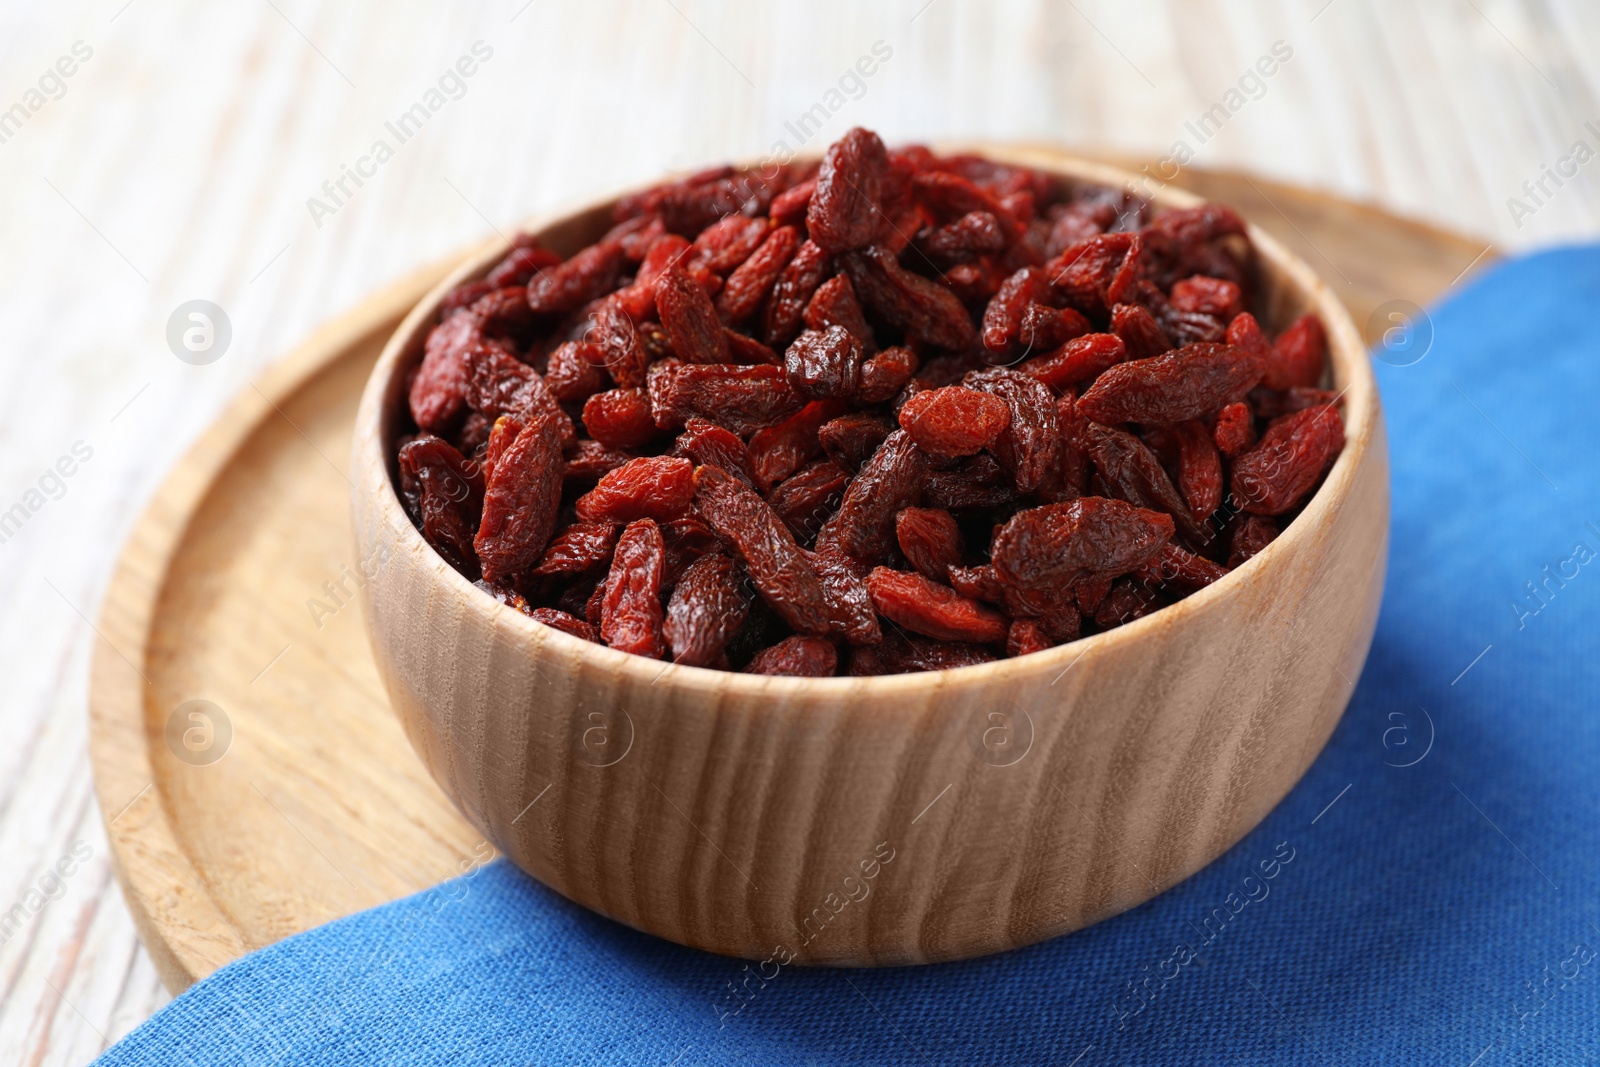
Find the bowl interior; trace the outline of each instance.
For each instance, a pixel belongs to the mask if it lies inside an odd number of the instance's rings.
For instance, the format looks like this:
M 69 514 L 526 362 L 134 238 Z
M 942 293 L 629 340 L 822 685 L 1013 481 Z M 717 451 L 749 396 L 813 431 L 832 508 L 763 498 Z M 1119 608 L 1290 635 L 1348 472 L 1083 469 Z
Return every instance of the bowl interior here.
M 1215 583 L 1131 623 L 1026 656 L 937 672 L 941 677 L 977 683 L 1002 677 L 1023 661 L 1064 666 L 1097 647 L 1137 640 L 1152 627 L 1176 625 L 1211 599 L 1224 596 L 1267 559 L 1287 554 L 1338 505 L 1380 424 L 1377 390 L 1363 341 L 1347 310 L 1313 269 L 1253 223 L 1248 229 L 1256 255 L 1256 306 L 1253 310 L 1269 332 L 1277 332 L 1306 311 L 1320 315 L 1328 335 L 1326 383 L 1339 392 L 1346 432 L 1346 445 L 1311 501 L 1264 551 Z M 388 471 L 387 509 L 410 549 L 432 552 L 410 522 L 399 499 L 395 444 L 406 423 L 404 387 L 410 370 L 420 362 L 424 342 L 445 296 L 458 285 L 482 278 L 507 252 L 510 242 L 498 238 L 487 243 L 425 297 L 399 327 L 377 364 L 357 424 L 358 449 L 378 449 L 373 459 Z M 817 679 L 755 676 L 659 662 L 623 653 L 547 628 L 513 611 L 505 624 L 541 631 L 544 640 L 572 653 L 604 661 L 608 669 L 634 676 L 649 684 L 715 685 L 719 692 L 747 690 L 751 693 L 870 686 L 891 697 L 897 691 L 919 691 L 927 685 L 927 673 Z M 1203 204 L 1201 197 L 1100 163 L 1033 149 L 941 144 L 939 150 L 975 152 L 995 160 L 1033 167 L 1064 180 L 1126 189 L 1150 200 L 1155 213 Z M 629 190 L 532 220 L 521 229 L 564 258 L 593 242 L 611 227 L 613 207 Z M 485 609 L 499 611 L 495 603 L 440 559 L 440 580 Z

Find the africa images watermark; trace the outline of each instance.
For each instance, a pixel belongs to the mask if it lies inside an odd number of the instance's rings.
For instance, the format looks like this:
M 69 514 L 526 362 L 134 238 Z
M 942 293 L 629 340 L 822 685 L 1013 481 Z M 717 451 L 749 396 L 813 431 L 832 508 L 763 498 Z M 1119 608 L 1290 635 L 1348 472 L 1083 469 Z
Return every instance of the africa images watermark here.
M 305 202 L 313 222 L 320 229 L 323 219 L 337 213 L 378 171 L 379 167 L 393 159 L 398 149 L 422 131 L 427 122 L 450 102 L 462 100 L 468 89 L 468 82 L 494 54 L 494 49 L 481 39 L 471 45 L 469 54 L 462 55 L 440 75 L 435 86 L 430 86 L 418 100 L 393 120 L 384 124 L 385 137 L 376 138 L 365 155 L 358 156 L 353 165 L 341 164 L 339 175 L 322 183 L 322 197 L 312 196 Z
M 82 464 L 87 463 L 94 455 L 94 449 L 81 439 L 71 445 L 69 453 L 61 455 L 53 465 L 46 468 L 34 485 L 25 490 L 14 504 L 0 512 L 0 545 L 11 540 L 28 520 L 52 501 L 60 500 L 69 490 L 68 480 L 77 473 Z
M 0 113 L 0 146 L 9 141 L 33 115 L 39 112 L 50 102 L 60 100 L 68 91 L 68 81 L 94 54 L 93 48 L 81 39 L 72 43 L 68 54 L 63 54 L 39 76 L 35 85 L 25 90 L 18 101 Z
M 1222 94 L 1220 99 L 1194 119 L 1184 123 L 1184 130 L 1195 142 L 1181 136 L 1175 140 L 1166 156 L 1155 163 L 1142 165 L 1131 191 L 1148 199 L 1152 186 L 1160 188 L 1177 179 L 1184 168 L 1197 157 L 1198 149 L 1210 141 L 1239 113 L 1250 103 L 1262 99 L 1268 91 L 1268 81 L 1294 57 L 1294 49 L 1286 41 L 1278 40 Z
M 64 854 L 30 885 L 22 899 L 0 914 L 0 945 L 6 944 L 52 903 L 65 895 L 68 881 L 93 854 L 91 847 L 82 840 L 75 840 Z
M 821 132 L 828 120 L 844 108 L 847 102 L 861 99 L 868 92 L 868 82 L 894 54 L 892 47 L 879 39 L 838 78 L 837 85 L 826 90 L 818 101 L 794 119 L 784 123 L 784 130 L 796 142 L 791 146 L 786 138 L 776 139 L 760 165 L 759 173 L 769 178 L 777 173 L 777 168 L 787 165 L 803 147 Z
M 1568 152 L 1557 159 L 1553 167 L 1549 164 L 1541 164 L 1539 176 L 1523 181 L 1521 188 L 1524 199 L 1515 196 L 1507 198 L 1506 205 L 1514 225 L 1520 230 L 1526 221 L 1554 199 L 1555 194 L 1569 181 L 1577 177 L 1581 167 L 1597 157 L 1597 152 L 1586 140 L 1578 139 L 1571 147 Z M 1585 123 L 1584 129 L 1600 143 L 1600 126 L 1592 120 Z

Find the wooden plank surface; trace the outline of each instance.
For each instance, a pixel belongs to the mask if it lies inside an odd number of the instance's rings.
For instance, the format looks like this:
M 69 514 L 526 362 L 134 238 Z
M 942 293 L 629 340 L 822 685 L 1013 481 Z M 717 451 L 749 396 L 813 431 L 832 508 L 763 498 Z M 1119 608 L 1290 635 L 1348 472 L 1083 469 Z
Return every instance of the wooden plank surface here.
M 813 4 L 779 8 L 678 1 L 562 5 L 495 0 L 460 5 L 282 0 L 259 4 L 101 0 L 0 8 L 0 110 L 22 104 L 22 118 L 0 123 L 0 324 L 7 342 L 0 366 L 0 513 L 24 508 L 0 545 L 0 662 L 8 685 L 0 709 L 0 907 L 44 901 L 0 946 L 0 1062 L 82 1064 L 166 999 L 112 880 L 86 764 L 85 684 L 95 614 L 118 546 L 164 472 L 228 401 L 315 327 L 384 283 L 531 212 L 672 168 L 769 151 L 777 140 L 813 148 L 859 122 L 897 139 L 981 136 L 1099 148 L 1159 161 L 1184 139 L 1196 168 L 1236 168 L 1366 199 L 1481 238 L 1488 254 L 1591 236 L 1600 228 L 1600 192 L 1589 163 L 1559 185 L 1545 176 L 1580 139 L 1596 148 L 1598 9 L 1579 0 L 1453 4 L 1356 0 L 1159 2 Z M 223 306 L 233 326 L 229 350 L 208 366 L 180 363 L 166 345 L 167 318 L 180 303 L 199 297 Z M 381 166 L 361 161 L 394 122 L 480 41 L 493 53 L 460 82 L 447 78 L 439 107 Z M 1274 73 L 1227 96 L 1278 40 L 1294 53 Z M 891 54 L 858 82 L 842 77 L 880 41 Z M 329 196 L 347 166 L 370 174 Z M 1205 141 L 1188 129 L 1211 110 Z

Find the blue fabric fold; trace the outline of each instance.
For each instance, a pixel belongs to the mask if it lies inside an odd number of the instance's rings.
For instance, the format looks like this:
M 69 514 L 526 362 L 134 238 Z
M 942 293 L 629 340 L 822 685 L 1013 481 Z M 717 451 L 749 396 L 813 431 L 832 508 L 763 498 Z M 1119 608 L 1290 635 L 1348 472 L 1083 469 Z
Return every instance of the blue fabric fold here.
M 743 963 L 671 945 L 583 911 L 501 862 L 424 893 L 291 938 L 241 959 L 194 986 L 103 1056 L 103 1065 L 206 1064 L 909 1064 L 1235 1064 L 1388 1063 L 1470 1065 L 1593 1063 L 1600 1057 L 1600 728 L 1596 715 L 1600 610 L 1600 249 L 1576 247 L 1498 265 L 1427 314 L 1409 341 L 1378 366 L 1393 452 L 1394 519 L 1389 578 L 1376 640 L 1353 701 L 1329 746 L 1285 802 L 1227 855 L 1171 892 L 1091 929 L 997 957 L 919 968 L 867 971 L 784 969 L 765 982 Z

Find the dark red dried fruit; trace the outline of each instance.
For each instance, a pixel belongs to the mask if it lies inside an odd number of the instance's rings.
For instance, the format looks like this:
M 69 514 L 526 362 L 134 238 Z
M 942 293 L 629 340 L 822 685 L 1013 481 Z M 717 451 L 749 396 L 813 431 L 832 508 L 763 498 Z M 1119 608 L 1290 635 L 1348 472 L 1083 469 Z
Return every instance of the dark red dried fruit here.
M 585 337 L 592 347 L 585 350 L 586 354 L 598 355 L 601 364 L 620 387 L 636 387 L 645 385 L 645 373 L 649 363 L 649 356 L 640 338 L 633 319 L 617 299 L 605 299 L 595 309 L 592 316 L 592 324 Z
M 1053 289 L 1071 306 L 1091 317 L 1104 317 L 1112 306 L 1125 301 L 1139 277 L 1139 260 L 1143 245 L 1139 234 L 1120 232 L 1099 235 L 1065 251 L 1044 266 L 1044 274 Z
M 663 615 L 661 592 L 665 561 L 665 545 L 659 528 L 653 520 L 641 519 L 630 523 L 619 538 L 601 601 L 600 636 L 610 648 L 654 658 L 662 657 L 666 649 L 663 633 Z
M 650 456 L 635 459 L 603 476 L 594 489 L 577 500 L 575 507 L 578 518 L 584 522 L 629 523 L 642 518 L 666 521 L 679 517 L 687 511 L 694 495 L 694 466 L 689 460 L 670 456 Z
M 1278 536 L 1279 528 L 1272 519 L 1256 515 L 1244 515 L 1233 528 L 1230 538 L 1227 566 L 1231 570 L 1258 554 Z
M 1006 231 L 994 214 L 987 211 L 970 211 L 954 221 L 935 228 L 920 244 L 924 253 L 947 264 L 963 262 L 976 255 L 998 253 L 1004 249 L 1007 241 Z
M 469 312 L 459 312 L 450 316 L 431 330 L 425 342 L 423 360 L 409 390 L 409 405 L 413 419 L 426 432 L 445 435 L 456 426 L 465 411 L 468 373 L 463 356 L 483 339 L 481 325 Z
M 784 359 L 785 372 L 790 386 L 799 394 L 810 399 L 843 398 L 855 393 L 858 384 L 862 352 L 861 342 L 843 326 L 833 325 L 823 330 L 807 329 L 787 349 Z
M 536 621 L 573 636 L 592 642 L 599 642 L 600 638 L 596 628 L 584 620 L 578 618 L 567 612 L 548 607 L 535 607 L 526 613 Z
M 958 526 L 953 516 L 947 511 L 935 508 L 905 508 L 896 515 L 895 526 L 897 543 L 906 559 L 918 572 L 934 581 L 946 582 L 951 568 L 959 567 L 965 553 L 965 546 Z
M 1300 317 L 1277 337 L 1267 361 L 1263 384 L 1269 389 L 1284 390 L 1295 386 L 1316 387 L 1321 381 L 1326 354 L 1326 334 L 1320 319 L 1308 313 Z
M 561 261 L 561 256 L 533 244 L 524 244 L 512 248 L 504 259 L 491 270 L 485 279 L 491 290 L 509 286 L 524 286 L 538 272 L 558 265 Z
M 1060 433 L 1055 398 L 1049 389 L 1030 376 L 1008 368 L 969 372 L 962 381 L 966 387 L 991 394 L 1005 401 L 1010 411 L 1010 424 L 995 441 L 993 450 L 1005 468 L 1012 473 L 1019 491 L 1030 492 L 1039 487 L 1059 460 Z
M 1005 602 L 1005 591 L 996 574 L 992 565 L 985 564 L 975 567 L 965 567 L 953 566 L 947 569 L 949 584 L 958 592 L 967 597 L 997 605 Z
M 928 478 L 925 493 L 926 503 L 931 506 L 965 512 L 977 510 L 1001 508 L 1017 500 L 1018 494 L 1012 477 L 991 454 L 980 453 L 953 470 L 933 472 Z
M 1125 575 L 1154 559 L 1175 531 L 1170 516 L 1104 497 L 1084 497 L 1062 504 L 1047 505 L 1019 512 L 996 534 L 990 551 L 995 572 L 1002 584 L 1025 595 L 1062 598 L 1076 582 Z
M 1126 358 L 1136 360 L 1153 358 L 1171 350 L 1174 346 L 1161 326 L 1147 308 L 1136 304 L 1118 304 L 1111 310 L 1110 331 L 1123 340 L 1128 353 Z
M 492 433 L 489 453 L 498 454 L 487 475 L 481 522 L 473 544 L 485 579 L 493 583 L 512 582 L 541 556 L 554 530 L 561 491 L 563 467 L 559 429 L 555 417 L 546 411 L 534 412 L 513 439 L 498 449 Z M 495 433 L 506 438 L 514 420 L 507 417 L 497 422 Z
M 768 220 L 737 215 L 726 215 L 708 227 L 695 238 L 689 257 L 689 267 L 703 269 L 718 275 L 727 275 L 748 259 L 763 242 L 770 231 Z
M 550 353 L 544 380 L 551 393 L 562 403 L 580 403 L 606 388 L 606 379 L 597 365 L 604 358 L 597 353 L 586 352 L 588 346 L 582 342 L 566 342 Z
M 539 562 L 529 574 L 538 577 L 579 574 L 610 562 L 618 534 L 618 527 L 612 523 L 579 521 L 568 526 L 552 539 Z
M 638 388 L 620 388 L 594 394 L 583 405 L 582 420 L 585 428 L 595 440 L 610 448 L 626 450 L 637 448 L 657 437 L 658 429 L 653 417 L 651 401 L 645 390 Z
M 1245 512 L 1265 515 L 1278 515 L 1292 509 L 1307 496 L 1337 456 L 1344 443 L 1343 424 L 1336 409 L 1325 404 L 1288 415 L 1269 427 L 1255 448 L 1241 456 L 1234 463 L 1230 486 L 1232 497 Z
M 576 444 L 566 457 L 566 478 L 575 482 L 595 481 L 609 471 L 621 466 L 635 457 L 628 452 L 610 448 L 595 440 L 583 439 Z
M 778 347 L 786 345 L 800 329 L 804 311 L 826 276 L 830 263 L 830 255 L 813 240 L 805 240 L 780 274 L 769 297 L 765 311 L 763 338 L 768 346 Z
M 953 457 L 972 455 L 991 445 L 1011 424 L 1011 409 L 1003 398 L 958 385 L 919 392 L 903 405 L 898 414 L 898 423 L 922 451 L 934 456 Z
M 684 570 L 674 587 L 667 609 L 664 630 L 675 663 L 702 667 L 712 665 L 742 627 L 749 613 L 750 602 L 744 590 L 744 578 L 737 565 L 725 554 L 715 553 L 702 556 Z
M 483 506 L 484 484 L 482 472 L 470 463 L 449 443 L 435 436 L 423 435 L 403 446 L 398 454 L 403 495 L 426 540 L 453 566 L 473 581 L 480 571 L 473 542 Z
M 1049 292 L 1049 280 L 1042 267 L 1030 266 L 1021 269 L 1006 278 L 988 304 L 982 320 L 982 339 L 984 347 L 992 352 L 1005 352 L 1019 340 L 1023 318 L 1029 307 L 1043 298 Z
M 864 247 L 872 243 L 882 225 L 883 214 L 878 203 L 889 167 L 888 157 L 882 142 L 875 133 L 856 127 L 830 147 L 824 157 L 806 215 L 806 224 L 812 240 L 827 251 L 840 252 Z
M 1035 620 L 1027 619 L 1019 619 L 1012 622 L 1008 631 L 1006 643 L 1006 652 L 1008 657 L 1015 657 L 1049 649 L 1054 644 Z
M 481 343 L 468 349 L 462 356 L 468 374 L 466 399 L 472 408 L 492 420 L 508 414 L 526 419 L 536 411 L 554 418 L 564 446 L 576 442 L 576 433 L 571 421 L 535 370 L 494 345 Z
M 753 484 L 750 456 L 744 441 L 732 432 L 710 421 L 696 417 L 692 417 L 685 422 L 684 430 L 677 439 L 677 448 L 693 460 L 696 465 L 710 464 L 719 467 L 740 478 L 749 484 Z
M 1067 342 L 1055 351 L 1020 364 L 1017 370 L 1034 378 L 1053 390 L 1062 390 L 1079 381 L 1092 381 L 1108 369 L 1124 361 L 1127 357 L 1124 341 L 1112 333 L 1090 333 Z
M 789 531 L 769 505 L 735 477 L 714 466 L 700 466 L 695 472 L 695 504 L 701 516 L 735 549 L 746 566 L 755 587 L 770 607 L 796 632 L 814 634 L 827 633 L 831 618 L 821 579 Z
M 853 412 L 825 422 L 818 430 L 818 440 L 823 451 L 835 462 L 848 471 L 855 472 L 875 452 L 894 427 L 889 419 L 879 414 L 867 412 Z
M 848 331 L 866 351 L 874 344 L 874 338 L 849 278 L 844 275 L 836 275 L 818 288 L 806 308 L 802 318 L 809 331 L 824 331 L 833 326 L 841 327 Z
M 775 512 L 785 523 L 801 544 L 811 543 L 823 524 L 841 500 L 852 475 L 830 460 L 820 460 L 802 469 L 772 489 L 767 500 Z
M 558 316 L 574 310 L 612 291 L 624 263 L 624 255 L 620 244 L 602 244 L 591 245 L 563 263 L 549 267 L 533 276 L 527 286 L 529 308 L 539 314 Z
M 854 645 L 875 645 L 882 641 L 882 631 L 863 576 L 857 572 L 859 566 L 836 548 L 825 548 L 807 555 L 821 579 L 829 606 L 831 631 Z
M 835 673 L 837 665 L 837 648 L 827 640 L 815 636 L 794 635 L 756 654 L 746 668 L 746 673 L 771 676 L 830 677 Z
M 653 417 L 657 426 L 665 428 L 682 425 L 687 418 L 697 416 L 716 422 L 741 435 L 778 423 L 804 405 L 804 399 L 788 385 L 783 367 L 762 365 L 748 366 L 729 364 L 685 364 L 663 369 L 658 376 L 652 367 L 650 397 Z
M 1256 436 L 1252 413 L 1249 405 L 1243 402 L 1236 402 L 1225 406 L 1218 413 L 1213 432 L 1215 444 L 1221 453 L 1228 458 L 1234 458 L 1246 451 L 1256 442 Z
M 1038 303 L 1030 303 L 1023 314 L 1018 333 L 1018 341 L 1030 352 L 1043 352 L 1090 333 L 1092 326 L 1087 318 L 1071 308 L 1059 309 Z
M 780 226 L 769 233 L 759 247 L 729 275 L 725 285 L 718 295 L 715 306 L 721 320 L 734 326 L 753 316 L 772 290 L 783 270 L 793 258 L 801 240 L 799 230 L 793 226 Z
M 874 564 L 884 559 L 892 545 L 894 517 L 900 510 L 917 502 L 927 477 L 927 459 L 902 429 L 889 436 L 850 483 L 840 507 L 824 526 L 818 538 L 819 547 L 833 546 L 860 563 Z
M 919 574 L 877 567 L 865 579 L 873 603 L 879 614 L 915 633 L 941 640 L 989 644 L 1003 642 L 1007 636 L 1008 622 L 1000 613 Z
M 1156 595 L 1142 583 L 1118 578 L 1112 585 L 1109 593 L 1101 603 L 1094 616 L 1096 624 L 1103 629 L 1111 629 L 1143 617 L 1160 606 Z
M 1125 422 L 1170 423 L 1205 417 L 1225 405 L 1243 399 L 1265 373 L 1260 360 L 1248 351 L 1214 343 L 1192 344 L 1157 357 L 1121 363 L 1105 371 L 1078 401 L 1079 410 L 1092 420 L 1108 425 Z
M 1190 510 L 1158 458 L 1146 444 L 1134 434 L 1092 423 L 1088 428 L 1087 450 L 1102 480 L 1111 494 L 1140 508 L 1163 512 L 1170 516 L 1184 536 L 1201 544 L 1207 539 L 1206 527 Z
M 1222 503 L 1223 477 L 1221 460 L 1211 434 L 1202 423 L 1192 420 L 1178 424 L 1174 428 L 1179 449 L 1179 486 L 1192 514 L 1202 520 L 1213 513 Z
M 840 255 L 840 261 L 864 307 L 894 328 L 901 330 L 910 342 L 963 351 L 975 341 L 976 331 L 961 300 L 948 289 L 931 280 L 905 270 L 890 250 L 876 245 Z
M 720 364 L 728 362 L 728 348 L 722 325 L 711 300 L 697 281 L 681 266 L 672 266 L 663 273 L 656 283 L 656 306 L 675 355 L 687 363 Z
M 1184 594 L 1203 588 L 1227 575 L 1227 569 L 1207 559 L 1192 554 L 1174 544 L 1169 543 L 1163 547 L 1158 557 L 1135 572 L 1135 577 L 1151 588 L 1174 588 Z
M 855 399 L 858 403 L 877 404 L 888 400 L 895 396 L 917 371 L 919 362 L 915 354 L 908 348 L 896 346 L 884 350 L 861 364 L 858 389 Z
M 1204 314 L 1228 322 L 1242 312 L 1242 293 L 1239 285 L 1232 281 L 1200 275 L 1195 275 L 1176 282 L 1170 290 L 1170 306 L 1176 311 Z
M 781 423 L 755 432 L 750 438 L 750 466 L 757 486 L 764 491 L 794 474 L 801 466 L 821 453 L 820 427 L 839 413 L 841 405 L 834 401 L 814 401 Z

